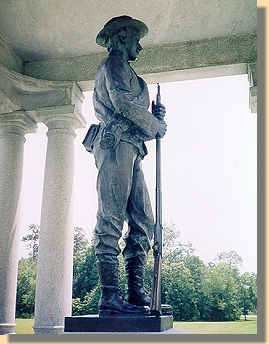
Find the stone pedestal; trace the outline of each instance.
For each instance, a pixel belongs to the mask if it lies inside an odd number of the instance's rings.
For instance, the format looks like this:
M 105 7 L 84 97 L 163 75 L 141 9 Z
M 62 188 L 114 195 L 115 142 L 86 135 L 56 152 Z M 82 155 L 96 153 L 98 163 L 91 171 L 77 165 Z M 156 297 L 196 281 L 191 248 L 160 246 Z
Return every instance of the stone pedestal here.
M 112 316 L 108 317 L 96 315 L 84 315 L 86 316 L 81 316 L 65 317 L 65 326 L 64 331 L 67 332 L 100 332 L 98 333 L 107 332 L 121 333 L 144 332 L 160 332 L 168 330 L 173 328 L 173 317 L 172 315 L 156 317 L 157 316 Z

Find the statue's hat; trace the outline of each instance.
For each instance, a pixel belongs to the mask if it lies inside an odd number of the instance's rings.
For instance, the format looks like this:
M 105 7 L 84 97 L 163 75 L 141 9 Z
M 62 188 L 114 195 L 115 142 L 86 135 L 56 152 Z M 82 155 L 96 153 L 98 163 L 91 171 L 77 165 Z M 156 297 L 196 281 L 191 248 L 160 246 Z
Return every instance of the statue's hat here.
M 110 37 L 121 29 L 128 27 L 132 27 L 136 29 L 141 40 L 148 32 L 148 27 L 144 23 L 129 16 L 125 15 L 117 17 L 116 17 L 115 17 L 110 20 L 105 24 L 103 28 L 98 34 L 96 38 L 96 43 L 101 46 L 103 47 L 107 47 L 109 37 Z

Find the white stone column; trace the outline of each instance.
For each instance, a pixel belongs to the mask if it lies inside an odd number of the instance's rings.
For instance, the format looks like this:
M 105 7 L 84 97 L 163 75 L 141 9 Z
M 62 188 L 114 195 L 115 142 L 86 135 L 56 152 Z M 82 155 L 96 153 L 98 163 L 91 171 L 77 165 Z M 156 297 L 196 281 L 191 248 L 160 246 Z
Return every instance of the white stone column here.
M 16 294 L 17 282 L 18 258 L 18 251 L 20 239 L 18 224 L 20 212 L 20 199 L 23 165 L 23 156 L 24 150 L 25 134 L 36 131 L 36 123 L 22 111 L 18 111 L 8 114 L 0 114 L 0 334 L 5 334 L 14 333 L 15 321 Z
M 72 279 L 73 257 L 73 205 L 74 161 L 74 147 L 75 129 L 85 125 L 84 119 L 74 105 L 50 108 L 46 108 L 38 112 L 38 117 L 47 125 L 48 129 L 47 135 L 48 139 L 43 195 L 39 243 L 38 264 L 36 294 L 35 317 L 34 331 L 38 334 L 50 334 L 63 332 L 64 326 L 64 318 L 71 315 L 72 301 Z
M 252 114 L 253 113 L 257 113 L 257 61 L 252 61 L 254 62 L 248 63 L 248 78 L 250 87 L 249 88 L 249 106 Z

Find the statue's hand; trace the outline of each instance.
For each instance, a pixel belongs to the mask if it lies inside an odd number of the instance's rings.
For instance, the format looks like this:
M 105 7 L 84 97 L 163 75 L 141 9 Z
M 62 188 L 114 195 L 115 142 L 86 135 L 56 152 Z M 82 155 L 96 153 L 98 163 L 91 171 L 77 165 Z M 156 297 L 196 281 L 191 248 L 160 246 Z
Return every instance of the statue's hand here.
M 155 103 L 153 100 L 152 105 L 152 112 L 155 117 L 160 120 L 163 120 L 164 117 L 166 112 L 165 107 L 165 106 L 160 103 L 156 104 Z
M 167 130 L 167 126 L 165 122 L 166 121 L 160 120 L 159 120 L 157 132 L 157 135 L 162 138 L 165 134 Z

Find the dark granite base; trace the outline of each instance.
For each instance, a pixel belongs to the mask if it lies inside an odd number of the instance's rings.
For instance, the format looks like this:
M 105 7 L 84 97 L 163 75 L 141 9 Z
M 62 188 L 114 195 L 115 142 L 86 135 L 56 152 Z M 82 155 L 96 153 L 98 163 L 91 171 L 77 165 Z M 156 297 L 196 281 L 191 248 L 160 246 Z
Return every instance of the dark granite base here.
M 173 317 L 172 315 L 156 317 L 157 316 L 104 316 L 100 317 L 99 315 L 86 315 L 82 316 L 65 317 L 65 325 L 64 332 L 115 332 L 113 333 L 122 332 L 161 332 L 173 328 Z

